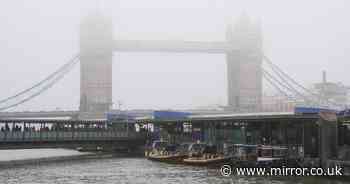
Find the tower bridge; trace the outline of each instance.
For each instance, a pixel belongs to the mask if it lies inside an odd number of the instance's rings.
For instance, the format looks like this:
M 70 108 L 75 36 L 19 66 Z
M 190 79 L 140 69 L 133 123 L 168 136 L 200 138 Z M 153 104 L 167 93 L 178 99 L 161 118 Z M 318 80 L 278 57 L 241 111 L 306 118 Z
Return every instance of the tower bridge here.
M 228 106 L 234 111 L 246 110 L 253 111 L 258 111 L 261 105 L 262 89 L 262 71 L 261 66 L 263 57 L 261 49 L 262 40 L 259 25 L 254 23 L 247 16 L 242 16 L 235 26 L 228 25 L 226 33 L 226 41 L 208 42 L 203 41 L 159 40 L 118 40 L 113 38 L 113 26 L 111 20 L 100 15 L 90 15 L 82 21 L 80 29 L 80 68 L 81 72 L 80 93 L 80 112 L 104 112 L 108 111 L 112 104 L 112 68 L 113 52 L 163 52 L 206 53 L 210 54 L 219 53 L 226 55 L 227 71 L 227 82 Z
M 20 105 L 38 96 L 55 84 L 65 75 L 80 61 L 80 102 L 79 111 L 33 112 L 0 112 L 0 149 L 9 148 L 58 147 L 97 146 L 103 145 L 114 149 L 127 148 L 136 150 L 145 143 L 147 134 L 142 131 L 136 131 L 136 125 L 165 124 L 173 133 L 179 123 L 183 125 L 189 123 L 201 131 L 208 131 L 211 135 L 215 135 L 214 131 L 221 131 L 234 135 L 232 131 L 243 131 L 242 138 L 246 140 L 251 139 L 258 143 L 261 138 L 268 138 L 270 145 L 275 141 L 285 143 L 300 144 L 306 148 L 305 153 L 323 157 L 317 150 L 324 150 L 328 147 L 335 147 L 338 125 L 332 122 L 318 121 L 319 116 L 289 114 L 261 115 L 256 114 L 227 116 L 226 115 L 207 117 L 193 117 L 189 119 L 177 120 L 140 120 L 133 122 L 116 122 L 96 119 L 102 119 L 105 112 L 109 111 L 112 104 L 112 70 L 113 52 L 151 52 L 224 54 L 226 58 L 228 107 L 230 112 L 256 112 L 261 109 L 263 77 L 281 93 L 290 98 L 300 97 L 306 101 L 313 101 L 321 98 L 309 91 L 282 71 L 267 58 L 262 51 L 262 38 L 260 26 L 245 16 L 241 17 L 234 26 L 228 25 L 226 32 L 226 40 L 210 42 L 199 41 L 163 40 L 132 40 L 114 39 L 112 20 L 100 15 L 90 15 L 81 22 L 80 29 L 80 52 L 56 71 L 31 87 L 5 99 L 0 99 L 0 111 Z M 278 77 L 275 77 L 262 67 L 263 58 Z M 83 115 L 89 116 L 96 114 L 92 121 L 81 120 Z M 56 117 L 71 117 L 69 120 L 57 120 Z M 197 134 L 191 129 L 191 134 L 184 132 L 188 137 Z M 332 141 L 328 141 L 323 137 L 333 137 Z M 54 119 L 44 119 L 43 117 L 55 117 Z M 346 141 L 346 133 L 342 133 L 345 137 L 341 140 Z M 221 136 L 212 136 L 213 140 Z M 304 91 L 302 92 L 294 87 L 298 87 Z M 5 104 L 13 99 L 13 103 Z
M 305 104 L 313 106 L 331 105 L 341 107 L 343 104 L 337 104 L 328 100 L 323 100 L 325 104 L 320 103 L 321 96 L 312 92 L 297 82 L 269 60 L 262 52 L 262 38 L 260 25 L 252 21 L 246 16 L 241 16 L 234 26 L 228 25 L 226 31 L 226 40 L 222 41 L 194 41 L 172 40 L 127 40 L 114 37 L 113 25 L 111 20 L 101 15 L 95 14 L 88 16 L 82 20 L 80 27 L 80 52 L 56 71 L 41 81 L 26 89 L 12 96 L 0 100 L 0 111 L 3 111 L 20 105 L 40 95 L 54 85 L 74 67 L 80 62 L 80 105 L 78 111 L 36 112 L 1 112 L 0 118 L 16 118 L 55 117 L 71 117 L 72 119 L 99 118 L 104 118 L 104 113 L 110 110 L 112 103 L 112 68 L 113 52 L 145 52 L 194 53 L 223 54 L 226 56 L 227 84 L 227 110 L 231 112 L 257 112 L 261 110 L 262 92 L 262 82 L 263 78 L 281 94 L 291 100 L 299 102 L 302 99 Z M 261 66 L 264 59 L 266 66 Z

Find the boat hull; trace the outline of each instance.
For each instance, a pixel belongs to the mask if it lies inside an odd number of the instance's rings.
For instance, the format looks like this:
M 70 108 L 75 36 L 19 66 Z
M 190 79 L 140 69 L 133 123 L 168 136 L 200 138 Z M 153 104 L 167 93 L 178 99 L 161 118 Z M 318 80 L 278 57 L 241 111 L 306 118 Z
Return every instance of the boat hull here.
M 175 164 L 182 164 L 184 159 L 185 159 L 189 156 L 185 155 L 167 155 L 163 156 L 155 155 L 150 155 L 146 157 L 149 160 L 160 162 L 170 163 Z
M 203 159 L 199 158 L 188 158 L 183 160 L 184 164 L 188 165 L 199 166 L 221 166 L 223 164 L 229 163 L 231 158 L 227 157 L 220 157 L 218 158 Z

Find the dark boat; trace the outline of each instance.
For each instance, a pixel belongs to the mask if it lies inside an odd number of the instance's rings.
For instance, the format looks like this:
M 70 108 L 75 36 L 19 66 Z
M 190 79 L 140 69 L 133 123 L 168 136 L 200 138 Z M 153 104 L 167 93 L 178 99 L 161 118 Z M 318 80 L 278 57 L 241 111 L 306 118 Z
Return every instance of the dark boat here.
M 175 163 L 179 164 L 183 163 L 183 159 L 187 158 L 187 154 L 188 144 L 173 145 L 163 141 L 155 141 L 153 144 L 151 149 L 146 150 L 145 155 L 147 159 L 155 161 L 170 163 Z
M 210 145 L 202 144 L 194 143 L 196 144 L 192 144 L 189 148 L 189 157 L 183 160 L 184 163 L 188 165 L 203 166 L 216 166 L 227 162 L 230 161 L 231 156 L 224 155 L 224 152 L 219 152 L 217 146 L 215 145 Z
M 232 165 L 236 167 L 280 167 L 286 164 L 288 159 L 288 147 L 278 146 L 255 145 L 235 144 L 233 150 Z
M 258 154 L 257 153 L 257 145 L 236 144 L 235 144 L 233 147 L 233 154 L 231 162 L 234 167 L 254 167 L 256 166 Z
M 259 146 L 258 149 L 257 166 L 260 167 L 281 167 L 287 163 L 288 155 L 288 148 L 283 146 Z

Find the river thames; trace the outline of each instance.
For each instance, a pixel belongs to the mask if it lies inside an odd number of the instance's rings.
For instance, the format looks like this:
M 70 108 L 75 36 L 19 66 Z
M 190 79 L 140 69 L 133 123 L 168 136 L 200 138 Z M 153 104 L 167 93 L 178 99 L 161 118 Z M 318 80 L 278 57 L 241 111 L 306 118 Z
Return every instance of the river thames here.
M 349 182 L 342 180 L 330 179 L 322 177 L 249 177 L 238 177 L 240 176 L 225 177 L 221 176 L 219 171 L 215 169 L 211 169 L 200 167 L 195 167 L 179 165 L 173 165 L 149 161 L 143 158 L 129 158 L 111 157 L 113 158 L 92 159 L 57 162 L 17 166 L 8 168 L 4 167 L 0 168 L 0 183 L 9 184 L 34 184 L 38 183 L 43 184 L 80 184 L 84 183 L 109 184 L 127 183 L 134 184 L 142 184 L 146 183 L 153 184 L 161 184 L 165 183 L 172 184 L 180 183 L 197 184 L 236 184 L 240 183 L 245 184 L 256 183 L 267 184 L 271 183 L 280 184 L 316 183 L 327 184 L 344 184 Z

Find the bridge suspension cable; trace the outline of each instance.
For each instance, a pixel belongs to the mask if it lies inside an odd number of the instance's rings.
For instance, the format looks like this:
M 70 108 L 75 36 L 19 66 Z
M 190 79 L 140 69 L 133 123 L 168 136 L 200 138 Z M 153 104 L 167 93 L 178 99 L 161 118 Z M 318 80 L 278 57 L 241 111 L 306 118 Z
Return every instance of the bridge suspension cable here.
M 287 79 L 286 81 L 286 78 L 282 76 L 281 72 L 271 65 L 270 66 L 270 67 L 272 71 L 281 81 L 280 81 L 276 79 L 282 85 L 289 91 L 293 93 L 297 96 L 300 96 L 302 98 L 308 98 L 300 92 L 294 87 L 293 86 L 290 82 L 289 83 Z M 268 73 L 268 74 L 272 76 L 272 75 Z M 271 63 L 270 63 L 268 64 L 273 64 Z
M 263 78 L 271 85 L 275 88 L 276 88 L 277 91 L 289 99 L 295 100 L 295 98 L 288 94 L 289 93 L 285 91 L 281 88 L 284 86 L 279 87 L 280 81 L 276 80 L 276 78 L 275 78 L 268 72 L 264 69 L 262 70 L 263 72 Z
M 271 70 L 278 77 L 275 77 L 264 69 L 263 70 L 263 74 L 266 80 L 272 85 L 281 93 L 285 96 L 286 91 L 281 91 L 281 87 L 285 89 L 289 92 L 293 94 L 293 95 L 296 100 L 298 96 L 299 97 L 305 101 L 307 105 L 308 104 L 315 105 L 320 107 L 325 106 L 329 107 L 331 105 L 338 108 L 343 106 L 340 104 L 338 104 L 328 99 L 324 99 L 326 103 L 324 104 L 323 104 L 318 100 L 323 98 L 320 95 L 313 92 L 302 85 L 295 80 L 283 71 L 283 70 L 273 63 L 271 61 L 268 57 L 264 55 L 264 60 L 268 65 Z M 269 79 L 266 78 L 269 77 Z
M 8 109 L 19 105 L 31 100 L 32 99 L 37 96 L 38 96 L 50 88 L 55 84 L 74 68 L 74 67 L 79 61 L 79 54 L 78 54 L 74 56 L 66 63 L 57 70 L 42 80 L 32 86 L 31 87 L 21 91 L 14 95 L 4 99 L 0 101 L 0 111 L 3 111 Z
M 268 57 L 264 55 L 264 60 L 270 65 L 272 70 L 276 73 L 283 78 L 284 76 L 284 79 L 288 79 L 284 81 L 287 81 L 285 82 L 289 84 L 288 80 L 292 82 L 295 85 L 304 90 L 310 94 L 314 95 L 318 95 L 316 94 L 299 83 L 287 74 L 279 67 L 273 63 L 271 61 Z

